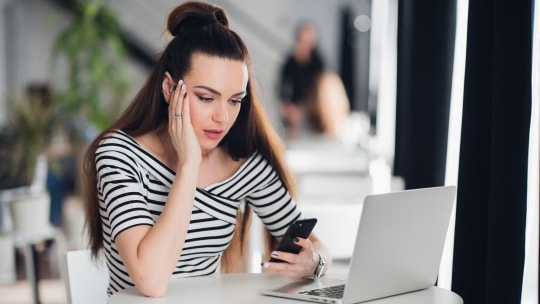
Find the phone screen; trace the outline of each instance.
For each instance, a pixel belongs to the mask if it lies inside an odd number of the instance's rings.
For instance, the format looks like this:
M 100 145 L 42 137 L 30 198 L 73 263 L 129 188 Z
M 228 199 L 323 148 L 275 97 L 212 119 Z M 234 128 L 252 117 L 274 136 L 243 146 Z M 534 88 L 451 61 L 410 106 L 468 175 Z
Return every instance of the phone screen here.
M 295 237 L 308 238 L 315 225 L 317 222 L 317 218 L 310 218 L 308 219 L 304 219 L 298 220 L 292 223 L 288 228 L 286 232 L 283 236 L 281 240 L 276 249 L 278 251 L 288 252 L 297 254 L 301 249 L 301 247 L 297 245 L 293 241 Z M 275 258 L 271 258 L 269 262 L 282 262 L 284 261 Z

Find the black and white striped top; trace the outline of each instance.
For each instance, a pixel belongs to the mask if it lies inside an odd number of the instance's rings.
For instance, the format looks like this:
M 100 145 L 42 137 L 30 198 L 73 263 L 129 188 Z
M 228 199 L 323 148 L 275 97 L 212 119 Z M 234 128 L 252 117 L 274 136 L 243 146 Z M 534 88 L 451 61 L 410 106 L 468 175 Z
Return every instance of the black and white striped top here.
M 230 178 L 196 190 L 195 199 L 188 231 L 183 249 L 171 278 L 206 275 L 220 273 L 220 257 L 231 241 L 236 222 L 237 210 L 243 200 L 250 206 L 273 235 L 279 236 L 284 234 L 288 225 L 300 217 L 301 213 L 285 188 L 277 174 L 265 159 L 256 152 Z M 149 153 L 132 138 L 122 131 L 115 131 L 106 136 L 99 145 L 95 157 L 98 179 L 97 187 L 103 230 L 105 252 L 110 278 L 108 295 L 134 285 L 127 272 L 120 258 L 115 243 L 116 236 L 126 229 L 140 225 L 153 225 L 162 212 L 171 186 L 175 177 L 175 172 Z

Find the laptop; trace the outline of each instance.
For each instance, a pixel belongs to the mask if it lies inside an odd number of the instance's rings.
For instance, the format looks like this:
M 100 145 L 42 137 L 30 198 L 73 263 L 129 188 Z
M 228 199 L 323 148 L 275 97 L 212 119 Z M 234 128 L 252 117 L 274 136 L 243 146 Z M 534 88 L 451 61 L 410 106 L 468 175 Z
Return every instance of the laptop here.
M 315 280 L 303 279 L 278 287 L 259 290 L 260 294 L 323 303 L 341 303 L 345 304 L 362 302 L 419 290 L 435 286 L 450 219 L 456 194 L 456 186 L 444 186 L 401 191 L 383 194 L 368 195 L 365 199 L 358 228 L 355 246 L 350 263 L 348 276 L 345 281 L 323 277 Z

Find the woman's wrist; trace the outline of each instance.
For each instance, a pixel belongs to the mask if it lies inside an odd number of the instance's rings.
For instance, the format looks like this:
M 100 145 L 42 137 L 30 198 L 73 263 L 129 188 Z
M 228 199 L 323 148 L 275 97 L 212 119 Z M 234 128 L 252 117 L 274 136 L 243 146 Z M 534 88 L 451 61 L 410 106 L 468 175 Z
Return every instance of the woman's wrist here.
M 325 268 L 326 262 L 323 255 L 318 251 L 316 250 L 314 250 L 318 257 L 318 262 L 316 265 L 316 267 L 312 275 L 311 274 L 311 278 L 315 279 L 319 278 L 323 275 Z

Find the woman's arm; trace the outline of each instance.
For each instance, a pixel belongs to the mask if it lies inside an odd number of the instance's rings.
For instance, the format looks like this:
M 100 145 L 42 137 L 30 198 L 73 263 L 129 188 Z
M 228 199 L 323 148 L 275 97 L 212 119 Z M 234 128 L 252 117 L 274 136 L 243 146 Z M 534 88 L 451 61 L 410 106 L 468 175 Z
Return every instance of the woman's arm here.
M 127 229 L 118 235 L 115 242 L 123 262 L 132 280 L 140 292 L 146 296 L 155 297 L 162 296 L 166 291 L 171 275 L 180 255 L 187 234 L 195 192 L 195 183 L 198 169 L 186 166 L 179 171 L 173 183 L 166 203 L 162 213 L 156 222 L 154 226 L 142 225 Z

